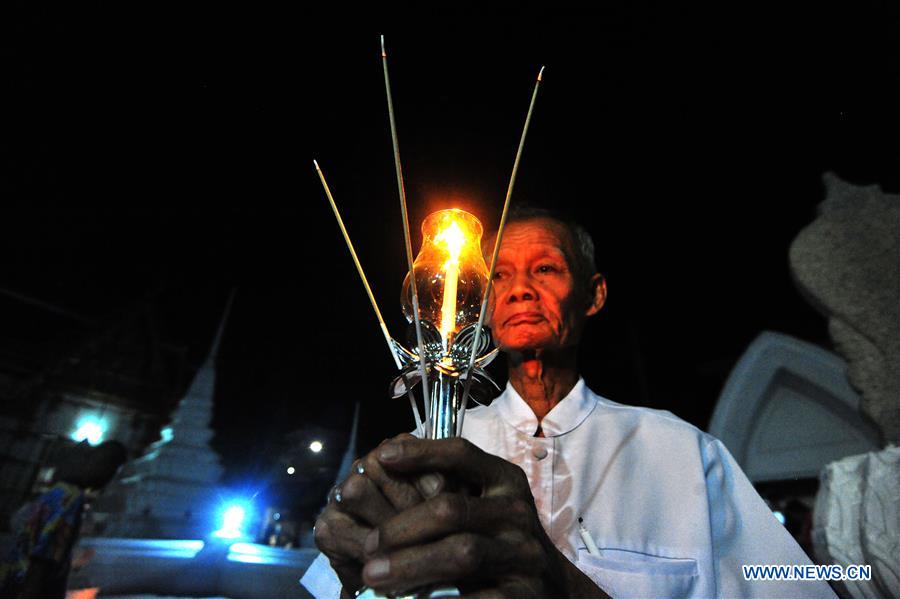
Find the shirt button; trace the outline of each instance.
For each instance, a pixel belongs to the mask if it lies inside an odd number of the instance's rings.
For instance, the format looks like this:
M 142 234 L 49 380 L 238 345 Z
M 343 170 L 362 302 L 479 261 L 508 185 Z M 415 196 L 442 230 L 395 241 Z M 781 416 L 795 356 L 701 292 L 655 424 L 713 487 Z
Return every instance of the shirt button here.
M 547 449 L 542 445 L 537 445 L 532 448 L 532 454 L 536 459 L 541 460 L 547 457 L 548 453 Z

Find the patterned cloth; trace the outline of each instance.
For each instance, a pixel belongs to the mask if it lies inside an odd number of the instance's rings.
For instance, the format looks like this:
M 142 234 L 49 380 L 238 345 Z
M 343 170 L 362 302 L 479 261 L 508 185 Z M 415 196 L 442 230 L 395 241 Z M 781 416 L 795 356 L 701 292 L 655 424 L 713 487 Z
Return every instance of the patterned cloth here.
M 84 503 L 84 491 L 76 486 L 67 483 L 59 482 L 41 496 L 25 505 L 14 518 L 15 545 L 5 561 L 0 566 L 0 597 L 15 597 L 24 583 L 31 559 L 40 559 L 53 564 L 53 577 L 45 583 L 46 597 L 52 599 L 64 597 L 72 549 L 79 531 Z

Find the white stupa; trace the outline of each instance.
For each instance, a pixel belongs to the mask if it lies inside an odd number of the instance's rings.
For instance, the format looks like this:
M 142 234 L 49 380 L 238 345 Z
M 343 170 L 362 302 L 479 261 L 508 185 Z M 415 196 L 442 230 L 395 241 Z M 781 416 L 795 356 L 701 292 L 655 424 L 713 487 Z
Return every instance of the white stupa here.
M 160 439 L 149 446 L 143 455 L 125 466 L 117 479 L 112 483 L 98 500 L 95 511 L 101 534 L 109 537 L 197 539 L 206 537 L 214 528 L 220 500 L 217 485 L 223 471 L 219 457 L 209 444 L 214 434 L 211 425 L 216 374 L 215 363 L 233 299 L 233 292 L 229 299 L 209 355 L 197 373 L 186 394 L 174 410 L 170 423 L 161 429 Z

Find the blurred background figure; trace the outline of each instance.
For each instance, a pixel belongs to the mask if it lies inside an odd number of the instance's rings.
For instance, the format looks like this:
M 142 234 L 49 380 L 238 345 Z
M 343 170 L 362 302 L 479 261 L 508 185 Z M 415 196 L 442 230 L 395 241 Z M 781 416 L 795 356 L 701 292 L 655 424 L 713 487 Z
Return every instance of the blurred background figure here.
M 66 584 L 71 564 L 72 550 L 79 534 L 87 489 L 97 490 L 109 483 L 126 459 L 127 452 L 122 444 L 116 441 L 109 441 L 96 446 L 83 442 L 66 450 L 60 460 L 55 483 L 45 492 L 19 509 L 12 518 L 11 527 L 15 535 L 15 544 L 10 553 L 0 565 L 0 599 L 25 598 L 57 599 L 66 597 Z

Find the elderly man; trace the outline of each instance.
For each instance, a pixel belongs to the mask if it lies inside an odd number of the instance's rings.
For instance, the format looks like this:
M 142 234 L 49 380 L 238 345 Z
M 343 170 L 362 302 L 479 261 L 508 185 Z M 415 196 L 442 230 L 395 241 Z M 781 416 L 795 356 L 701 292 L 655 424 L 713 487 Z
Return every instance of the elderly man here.
M 576 369 L 577 346 L 587 319 L 602 309 L 606 296 L 605 281 L 595 270 L 591 237 L 579 226 L 540 210 L 511 216 L 497 262 L 490 324 L 509 365 L 509 385 L 491 405 L 468 411 L 462 439 L 417 440 L 407 434 L 387 441 L 359 461 L 355 473 L 337 488 L 316 526 L 316 540 L 322 552 L 301 581 L 316 597 L 351 597 L 363 584 L 387 594 L 450 581 L 471 597 L 715 597 L 834 596 L 825 582 L 753 582 L 743 579 L 742 564 L 810 564 L 807 557 L 775 518 L 720 442 L 668 413 L 614 403 L 591 392 Z

